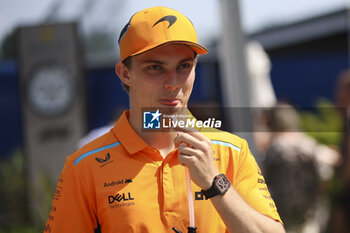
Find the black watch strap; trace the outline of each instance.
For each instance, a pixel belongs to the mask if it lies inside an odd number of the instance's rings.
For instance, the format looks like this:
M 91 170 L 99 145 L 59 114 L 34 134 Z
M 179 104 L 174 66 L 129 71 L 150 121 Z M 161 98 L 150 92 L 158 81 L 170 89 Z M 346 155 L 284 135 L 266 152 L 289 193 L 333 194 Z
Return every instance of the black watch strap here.
M 209 198 L 213 197 L 217 195 L 222 195 L 226 193 L 231 186 L 231 184 L 227 177 L 226 178 L 225 174 L 218 174 L 214 179 L 212 185 L 209 189 L 205 190 L 201 190 L 202 194 L 207 198 Z

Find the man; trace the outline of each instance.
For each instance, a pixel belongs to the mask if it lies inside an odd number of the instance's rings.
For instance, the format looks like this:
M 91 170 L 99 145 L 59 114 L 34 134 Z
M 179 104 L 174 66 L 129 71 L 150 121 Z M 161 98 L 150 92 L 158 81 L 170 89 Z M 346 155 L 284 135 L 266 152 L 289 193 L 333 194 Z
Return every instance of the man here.
M 66 163 L 58 183 L 49 219 L 45 228 L 46 232 L 126 232 L 173 232 L 172 227 L 184 233 L 189 225 L 185 171 L 186 166 L 189 170 L 192 180 L 196 226 L 198 232 L 262 232 L 285 232 L 279 216 L 265 184 L 259 168 L 249 150 L 246 141 L 234 135 L 219 131 L 202 133 L 194 130 L 182 129 L 175 131 L 149 133 L 142 130 L 143 108 L 164 108 L 174 112 L 178 109 L 186 108 L 193 86 L 197 55 L 207 53 L 206 49 L 198 44 L 195 30 L 190 20 L 177 11 L 163 7 L 156 7 L 143 10 L 135 14 L 121 32 L 119 40 L 121 60 L 116 66 L 116 72 L 130 95 L 130 110 L 124 113 L 111 131 L 95 140 L 67 158 Z

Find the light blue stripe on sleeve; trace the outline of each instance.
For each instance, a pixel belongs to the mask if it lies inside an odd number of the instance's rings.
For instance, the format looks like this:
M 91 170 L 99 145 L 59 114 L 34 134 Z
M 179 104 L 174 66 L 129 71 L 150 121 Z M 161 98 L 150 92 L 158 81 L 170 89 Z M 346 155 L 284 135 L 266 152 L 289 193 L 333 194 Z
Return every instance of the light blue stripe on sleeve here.
M 117 142 L 116 142 L 112 144 L 101 147 L 85 153 L 81 155 L 74 161 L 74 165 L 76 165 L 83 159 L 88 156 L 99 152 L 103 150 L 112 148 L 121 144 L 120 143 L 119 141 Z
M 214 144 L 225 146 L 230 147 L 235 150 L 241 152 L 241 149 L 238 147 L 230 143 L 224 142 L 222 141 L 212 140 L 210 141 Z

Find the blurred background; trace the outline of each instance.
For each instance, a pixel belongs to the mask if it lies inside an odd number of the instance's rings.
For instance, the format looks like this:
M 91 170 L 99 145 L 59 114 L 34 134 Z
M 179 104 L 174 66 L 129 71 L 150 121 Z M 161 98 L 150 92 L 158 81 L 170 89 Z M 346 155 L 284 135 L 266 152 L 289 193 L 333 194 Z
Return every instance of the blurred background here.
M 229 107 L 237 109 L 247 108 L 255 112 L 252 116 L 240 115 L 238 111 L 227 111 L 223 115 L 233 123 L 225 128 L 246 137 L 254 154 L 262 169 L 267 183 L 288 232 L 350 232 L 350 147 L 349 124 L 350 88 L 349 55 L 350 2 L 344 0 L 264 1 L 212 0 L 190 1 L 150 0 L 146 1 L 132 0 L 74 0 L 68 1 L 56 0 L 0 1 L 0 223 L 0 232 L 42 232 L 50 211 L 52 198 L 61 195 L 56 185 L 66 157 L 95 135 L 106 131 L 128 106 L 128 97 L 114 72 L 114 66 L 119 60 L 119 49 L 117 41 L 121 30 L 135 12 L 148 7 L 161 5 L 176 9 L 188 17 L 196 27 L 200 43 L 209 49 L 208 55 L 200 57 L 196 72 L 197 76 L 190 103 L 194 107 Z

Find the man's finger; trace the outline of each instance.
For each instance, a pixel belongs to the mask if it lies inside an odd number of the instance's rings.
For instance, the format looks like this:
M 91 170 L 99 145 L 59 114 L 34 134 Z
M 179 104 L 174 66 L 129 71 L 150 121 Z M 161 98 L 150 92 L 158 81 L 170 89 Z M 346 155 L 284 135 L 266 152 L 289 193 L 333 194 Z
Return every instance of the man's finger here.
M 194 166 L 192 165 L 198 160 L 193 156 L 191 156 L 183 154 L 179 154 L 178 156 L 178 160 L 180 164 L 183 164 L 188 167 Z
M 198 157 L 196 156 L 200 155 L 201 152 L 197 150 L 186 146 L 180 145 L 178 148 L 178 153 L 181 154 L 187 155 L 189 156 L 193 156 Z
M 204 149 L 202 142 L 193 136 L 187 133 L 179 132 L 177 136 L 174 140 L 174 143 L 176 147 L 177 147 L 183 143 L 191 147 L 199 149 Z
M 208 140 L 208 138 L 206 137 L 200 132 L 195 128 L 191 127 L 175 127 L 174 129 L 179 132 L 182 132 L 187 133 L 202 141 L 204 140 Z

